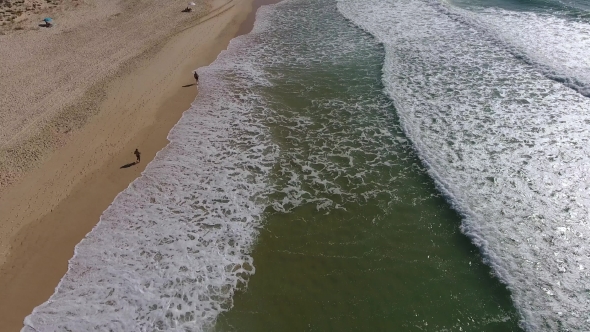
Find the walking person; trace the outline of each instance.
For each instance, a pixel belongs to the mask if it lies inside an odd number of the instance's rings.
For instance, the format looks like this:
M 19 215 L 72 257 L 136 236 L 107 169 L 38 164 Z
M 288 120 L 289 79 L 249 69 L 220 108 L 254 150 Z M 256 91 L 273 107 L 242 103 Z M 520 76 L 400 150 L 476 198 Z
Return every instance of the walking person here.
M 194 73 L 194 77 L 196 81 L 197 86 L 198 84 L 199 76 L 195 70 Z
M 140 163 L 140 157 L 141 153 L 137 150 L 139 149 L 135 149 L 134 153 L 137 159 L 136 158 L 136 163 Z

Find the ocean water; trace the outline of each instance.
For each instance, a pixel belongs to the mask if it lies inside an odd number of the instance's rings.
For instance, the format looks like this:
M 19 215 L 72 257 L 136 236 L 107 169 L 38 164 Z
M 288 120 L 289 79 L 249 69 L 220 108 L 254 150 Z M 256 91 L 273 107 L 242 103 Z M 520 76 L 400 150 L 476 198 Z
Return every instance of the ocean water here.
M 259 9 L 254 32 L 234 40 L 212 65 L 200 69 L 200 94 L 169 135 L 170 143 L 147 167 L 142 175 L 117 197 L 96 226 L 79 245 L 54 295 L 26 318 L 24 331 L 520 331 L 590 331 L 590 266 L 588 198 L 590 99 L 590 9 L 586 1 L 453 0 L 289 0 Z
M 571 18 L 546 11 L 508 11 L 503 8 L 479 8 L 468 10 L 437 2 L 407 1 L 341 1 L 339 9 L 385 44 L 387 54 L 383 70 L 385 89 L 394 102 L 405 131 L 443 193 L 463 216 L 462 229 L 480 249 L 498 277 L 507 284 L 526 330 L 586 330 L 590 328 L 588 268 L 590 251 L 586 244 L 590 232 L 588 214 L 588 183 L 590 100 L 585 95 L 588 82 L 588 57 L 583 57 L 582 52 L 588 52 L 588 20 L 582 17 Z

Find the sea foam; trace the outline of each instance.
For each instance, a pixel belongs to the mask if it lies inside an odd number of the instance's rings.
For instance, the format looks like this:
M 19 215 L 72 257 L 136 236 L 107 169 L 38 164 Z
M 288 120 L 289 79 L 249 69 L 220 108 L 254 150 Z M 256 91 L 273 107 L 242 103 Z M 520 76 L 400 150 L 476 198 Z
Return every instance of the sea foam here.
M 590 330 L 588 310 L 590 251 L 586 242 L 590 236 L 589 195 L 590 138 L 587 129 L 590 122 L 590 100 L 564 84 L 548 78 L 538 67 L 514 55 L 514 49 L 521 49 L 528 57 L 546 65 L 558 72 L 585 80 L 587 69 L 585 60 L 577 62 L 582 53 L 573 46 L 545 37 L 545 43 L 557 43 L 573 62 L 558 63 L 558 55 L 549 55 L 546 50 L 537 51 L 529 44 L 523 44 L 526 34 L 551 35 L 551 32 L 527 31 L 515 24 L 495 31 L 493 27 L 502 25 L 512 17 L 503 11 L 499 20 L 485 16 L 486 25 L 474 26 L 474 21 L 434 1 L 404 0 L 373 0 L 363 1 L 339 0 L 339 10 L 349 19 L 373 35 L 384 44 L 386 55 L 383 71 L 383 82 L 398 111 L 403 127 L 438 186 L 464 218 L 462 229 L 480 249 L 498 277 L 507 284 L 526 330 Z M 544 24 L 535 22 L 546 18 L 524 14 L 527 26 L 543 28 Z M 586 33 L 572 24 L 567 34 Z M 507 29 L 520 29 L 508 35 Z M 582 66 L 585 70 L 575 70 L 576 65 Z
M 252 92 L 252 87 L 270 84 L 261 75 L 255 64 L 238 66 L 235 61 L 241 48 L 247 47 L 250 39 L 264 30 L 264 25 L 258 23 L 252 34 L 234 40 L 212 65 L 200 69 L 199 96 L 168 136 L 170 143 L 147 166 L 142 175 L 120 194 L 103 214 L 95 227 L 76 247 L 74 256 L 69 263 L 69 269 L 48 301 L 37 307 L 25 320 L 24 331 L 200 331 L 212 325 L 218 314 L 230 308 L 234 291 L 246 283 L 249 276 L 255 271 L 250 252 L 267 203 L 265 198 L 268 191 L 267 174 L 276 156 L 276 146 L 270 142 L 266 128 L 260 125 L 257 117 L 264 106 L 261 98 Z
M 511 11 L 498 8 L 489 8 L 473 10 L 468 10 L 445 4 L 444 8 L 461 20 L 482 31 L 517 57 L 524 60 L 549 78 L 557 81 L 577 91 L 585 96 L 590 97 L 590 53 L 590 22 L 586 19 L 574 18 L 563 15 L 559 16 L 541 12 L 523 12 Z

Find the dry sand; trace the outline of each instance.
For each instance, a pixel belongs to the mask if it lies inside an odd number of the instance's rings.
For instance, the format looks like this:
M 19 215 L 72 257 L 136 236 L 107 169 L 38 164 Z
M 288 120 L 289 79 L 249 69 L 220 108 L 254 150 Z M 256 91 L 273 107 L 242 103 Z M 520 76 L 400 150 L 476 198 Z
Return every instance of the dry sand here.
M 21 30 L 0 37 L 0 129 L 0 176 L 4 181 L 0 186 L 0 318 L 2 331 L 19 331 L 24 317 L 48 298 L 67 269 L 67 260 L 72 257 L 74 247 L 92 228 L 113 199 L 135 179 L 157 152 L 167 144 L 167 134 L 193 100 L 197 92 L 191 70 L 211 63 L 237 33 L 242 32 L 253 19 L 246 20 L 254 5 L 276 2 L 272 0 L 205 0 L 195 1 L 200 12 L 179 13 L 187 3 L 152 0 L 126 2 L 124 8 L 118 0 L 85 2 L 82 8 L 56 18 L 56 26 L 50 29 L 25 31 Z M 119 167 L 134 161 L 133 151 L 137 147 L 142 153 L 142 163 L 126 168 Z
M 139 57 L 145 57 L 161 46 L 161 42 L 181 30 L 194 24 L 215 5 L 221 5 L 229 0 L 198 0 L 194 13 L 180 13 L 187 4 L 183 1 L 139 0 L 84 0 L 79 6 L 68 11 L 57 11 L 53 14 L 55 26 L 51 28 L 38 28 L 41 18 L 28 22 L 28 30 L 12 31 L 5 35 L 0 35 L 0 104 L 0 192 L 9 184 L 19 180 L 21 175 L 47 157 L 47 152 L 64 145 L 76 129 L 81 127 L 87 119 L 98 112 L 96 100 L 104 96 L 104 84 L 115 76 L 119 76 L 137 64 Z

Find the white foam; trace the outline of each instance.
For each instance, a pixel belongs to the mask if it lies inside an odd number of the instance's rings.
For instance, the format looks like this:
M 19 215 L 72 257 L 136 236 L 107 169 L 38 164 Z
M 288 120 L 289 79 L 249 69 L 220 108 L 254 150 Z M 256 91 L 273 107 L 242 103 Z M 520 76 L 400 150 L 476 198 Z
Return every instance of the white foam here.
M 496 40 L 506 46 L 512 53 L 525 59 L 536 67 L 548 77 L 558 81 L 590 98 L 590 44 L 590 25 L 587 21 L 570 19 L 542 13 L 518 12 L 494 8 L 488 8 L 484 10 L 472 11 L 447 6 L 448 9 L 473 23 L 475 27 L 485 30 L 489 36 L 494 36 Z
M 409 150 L 406 143 L 397 139 L 392 133 L 402 135 L 401 128 L 395 125 L 390 102 L 386 96 L 374 93 L 374 80 L 371 71 L 364 68 L 368 63 L 358 66 L 359 59 L 374 61 L 372 65 L 379 68 L 381 59 L 374 53 L 381 51 L 373 38 L 355 29 L 342 29 L 340 24 L 322 24 L 322 31 L 317 31 L 317 23 L 310 24 L 309 13 L 313 13 L 313 20 L 328 22 L 334 17 L 335 1 L 302 1 L 296 0 L 281 2 L 266 23 L 274 27 L 272 34 L 260 35 L 257 46 L 242 53 L 243 61 L 253 61 L 267 69 L 267 80 L 280 82 L 279 86 L 273 88 L 273 107 L 265 115 L 265 121 L 276 130 L 286 134 L 277 136 L 282 153 L 278 157 L 271 201 L 272 206 L 276 211 L 287 212 L 304 205 L 313 206 L 323 213 L 345 208 L 346 203 L 352 202 L 361 204 L 379 195 L 383 197 L 393 197 L 396 178 L 390 174 L 391 167 L 399 163 L 400 145 Z M 405 170 L 396 170 L 396 176 L 402 177 Z M 357 66 L 361 68 L 353 74 L 349 71 Z
M 259 118 L 263 107 L 262 99 L 254 93 L 252 87 L 268 84 L 255 64 L 237 65 L 240 49 L 248 46 L 252 38 L 263 30 L 259 25 L 254 34 L 234 40 L 211 66 L 200 69 L 199 97 L 169 134 L 170 144 L 158 153 L 139 178 L 120 194 L 103 214 L 98 224 L 76 248 L 68 270 L 49 300 L 36 308 L 25 320 L 24 331 L 200 331 L 212 325 L 219 313 L 228 310 L 232 304 L 232 296 L 238 286 L 246 284 L 249 275 L 255 273 L 253 261 L 249 254 L 257 234 L 269 189 L 268 174 L 277 152 Z
M 369 32 L 385 45 L 386 56 L 383 72 L 383 81 L 396 106 L 405 130 L 440 188 L 464 216 L 462 229 L 482 251 L 487 262 L 510 289 L 514 302 L 522 317 L 522 326 L 531 331 L 546 330 L 590 330 L 590 317 L 588 313 L 590 281 L 586 268 L 590 265 L 590 250 L 586 242 L 590 235 L 590 184 L 590 136 L 587 131 L 590 120 L 590 100 L 573 90 L 543 76 L 532 66 L 517 58 L 494 38 L 446 10 L 437 2 L 414 0 L 339 0 L 339 10 L 352 21 Z

